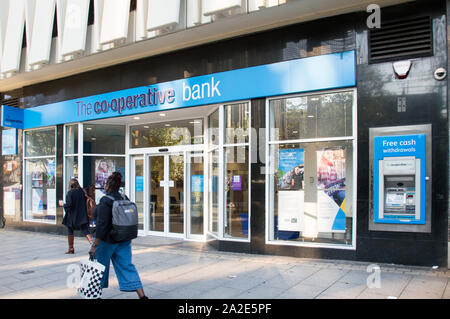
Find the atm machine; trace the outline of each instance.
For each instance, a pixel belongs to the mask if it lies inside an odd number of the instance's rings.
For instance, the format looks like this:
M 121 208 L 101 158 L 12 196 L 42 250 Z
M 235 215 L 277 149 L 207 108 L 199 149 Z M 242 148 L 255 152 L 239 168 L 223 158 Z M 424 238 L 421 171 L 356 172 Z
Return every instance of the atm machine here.
M 420 193 L 420 185 L 421 178 L 420 163 L 421 159 L 414 156 L 408 156 L 406 157 L 387 157 L 379 160 L 378 166 L 379 170 L 378 185 L 379 185 L 378 198 L 378 213 L 374 222 L 390 222 L 409 223 L 421 220 L 420 196 L 415 196 Z
M 370 181 L 371 189 L 370 200 L 371 204 L 369 229 L 374 230 L 420 232 L 431 232 L 430 170 L 431 162 L 431 126 L 426 124 L 421 126 L 394 127 L 370 129 L 371 149 L 370 155 L 371 165 L 371 172 Z

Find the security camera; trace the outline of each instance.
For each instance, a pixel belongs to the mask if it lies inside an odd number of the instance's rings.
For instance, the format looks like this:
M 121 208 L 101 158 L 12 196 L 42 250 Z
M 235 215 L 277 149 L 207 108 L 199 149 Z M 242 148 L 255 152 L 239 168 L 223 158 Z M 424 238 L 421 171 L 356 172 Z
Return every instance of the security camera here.
M 440 81 L 441 80 L 445 79 L 446 75 L 447 75 L 447 71 L 443 68 L 440 68 L 436 69 L 434 73 L 434 77 L 435 79 Z

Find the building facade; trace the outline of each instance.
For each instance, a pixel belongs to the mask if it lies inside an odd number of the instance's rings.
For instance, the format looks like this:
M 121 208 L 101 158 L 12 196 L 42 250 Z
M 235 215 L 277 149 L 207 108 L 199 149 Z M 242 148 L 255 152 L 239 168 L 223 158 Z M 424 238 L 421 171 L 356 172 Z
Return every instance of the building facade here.
M 121 1 L 106 7 L 101 1 L 48 1 L 48 11 L 24 4 L 25 26 L 33 25 L 16 66 L 6 46 L 10 32 L 4 32 L 1 88 L 2 108 L 2 214 L 8 227 L 65 234 L 62 206 L 69 179 L 75 176 L 97 201 L 102 197 L 105 180 L 113 170 L 123 174 L 123 192 L 139 205 L 139 235 L 154 235 L 206 242 L 220 250 L 314 258 L 325 258 L 431 266 L 447 266 L 449 229 L 448 196 L 449 131 L 446 71 L 448 67 L 447 22 L 447 1 L 395 1 L 381 3 L 381 25 L 376 28 L 377 9 L 365 10 L 370 3 L 343 2 L 332 6 L 330 1 L 281 1 L 270 7 L 270 1 L 172 1 L 167 12 L 174 13 L 171 24 L 157 19 L 155 1 Z M 65 34 L 73 23 L 69 8 L 78 8 L 86 22 L 84 51 L 72 47 L 58 36 L 49 39 L 49 54 L 40 59 L 33 43 L 34 32 L 43 26 L 29 24 L 31 12 L 47 12 L 65 18 L 64 29 L 58 17 L 57 34 Z M 117 28 L 105 25 L 113 7 L 126 12 L 124 20 L 117 18 Z M 320 11 L 322 5 L 330 12 L 306 18 L 308 13 Z M 194 2 L 198 4 L 196 20 L 190 13 Z M 239 26 L 249 20 L 247 28 Z

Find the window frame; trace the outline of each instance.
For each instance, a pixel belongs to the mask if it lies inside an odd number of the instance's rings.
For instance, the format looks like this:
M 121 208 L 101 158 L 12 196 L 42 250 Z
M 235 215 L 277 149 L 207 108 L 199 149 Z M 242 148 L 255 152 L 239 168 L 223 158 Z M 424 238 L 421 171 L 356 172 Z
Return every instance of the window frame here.
M 43 127 L 28 129 L 24 130 L 22 138 L 23 152 L 22 165 L 23 169 L 22 182 L 23 188 L 22 205 L 23 209 L 22 216 L 22 221 L 25 222 L 45 224 L 56 225 L 58 216 L 57 209 L 58 211 L 58 200 L 56 195 L 55 202 L 56 208 L 55 217 L 54 221 L 31 220 L 26 218 L 27 214 L 28 207 L 26 205 L 27 200 L 27 196 L 32 196 L 31 194 L 27 194 L 27 182 L 26 184 L 27 169 L 26 164 L 28 160 L 50 159 L 54 159 L 55 163 L 55 193 L 58 187 L 58 184 L 56 176 L 57 172 L 56 169 L 58 164 L 57 159 L 57 126 L 47 126 Z M 54 140 L 55 151 L 55 155 L 33 156 L 26 156 L 26 132 L 39 131 L 51 130 L 52 129 L 54 130 L 54 134 L 55 142 Z
M 300 247 L 342 249 L 345 250 L 356 250 L 357 234 L 356 228 L 357 226 L 357 168 L 358 170 L 357 160 L 357 88 L 348 88 L 309 92 L 305 93 L 284 95 L 267 98 L 265 107 L 266 121 L 265 163 L 266 167 L 265 188 L 265 244 L 270 245 L 295 246 Z M 271 196 L 273 192 L 270 179 L 273 178 L 274 170 L 271 149 L 271 145 L 320 142 L 329 142 L 332 141 L 352 141 L 353 152 L 352 157 L 353 163 L 352 174 L 352 240 L 351 245 L 345 244 L 336 244 L 313 242 L 307 242 L 270 239 L 273 238 L 274 212 L 271 208 L 272 200 Z M 271 118 L 270 101 L 288 98 L 337 93 L 342 93 L 345 92 L 351 92 L 353 96 L 352 107 L 352 136 L 321 138 L 312 138 L 289 140 L 270 140 L 271 134 Z
M 218 110 L 219 112 L 219 125 L 218 129 L 219 135 L 219 144 L 211 144 L 209 138 L 209 132 L 205 131 L 205 163 L 208 173 L 207 199 L 208 203 L 207 231 L 207 235 L 211 236 L 222 241 L 242 242 L 249 243 L 251 240 L 251 187 L 252 141 L 252 127 L 251 100 L 242 100 L 223 103 L 212 109 L 206 116 L 206 125 L 208 125 L 207 129 L 209 129 L 209 116 Z M 226 204 L 224 184 L 226 172 L 225 161 L 225 148 L 240 147 L 248 147 L 248 220 L 248 229 L 247 238 L 231 237 L 225 237 L 224 221 L 225 219 Z M 233 105 L 237 104 L 248 104 L 249 119 L 248 128 L 249 132 L 248 142 L 242 143 L 225 143 L 226 126 L 225 119 L 225 107 L 228 105 Z M 211 199 L 209 195 L 209 184 L 212 180 L 209 174 L 210 165 L 209 158 L 209 154 L 217 150 L 218 150 L 219 162 L 218 197 L 218 229 L 217 234 L 211 232 L 210 227 L 212 220 L 209 209 Z

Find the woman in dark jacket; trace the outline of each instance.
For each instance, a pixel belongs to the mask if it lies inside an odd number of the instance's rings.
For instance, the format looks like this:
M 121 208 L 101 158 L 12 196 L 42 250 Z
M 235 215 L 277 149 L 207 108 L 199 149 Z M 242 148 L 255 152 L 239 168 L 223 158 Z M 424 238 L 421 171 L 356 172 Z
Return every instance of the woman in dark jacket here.
M 66 200 L 64 205 L 65 215 L 63 219 L 62 224 L 66 226 L 68 230 L 68 244 L 69 248 L 66 254 L 74 254 L 74 230 L 80 230 L 86 237 L 91 244 L 92 234 L 91 236 L 89 229 L 89 219 L 87 215 L 86 201 L 85 194 L 78 182 L 77 179 L 74 178 L 69 181 L 69 190 L 66 196 Z
M 101 283 L 102 288 L 107 288 L 109 275 L 110 261 L 112 261 L 119 285 L 120 291 L 136 291 L 140 299 L 148 299 L 145 295 L 141 281 L 137 271 L 135 267 L 132 263 L 132 257 L 131 240 L 120 242 L 115 242 L 112 238 L 110 234 L 112 227 L 112 212 L 113 200 L 107 196 L 103 196 L 100 200 L 99 204 L 95 207 L 93 214 L 96 224 L 93 243 L 89 252 L 89 255 L 94 258 L 100 263 L 105 266 L 105 271 Z M 114 172 L 108 178 L 105 185 L 106 194 L 119 201 L 122 197 L 119 191 L 121 185 L 122 175 L 118 172 Z

